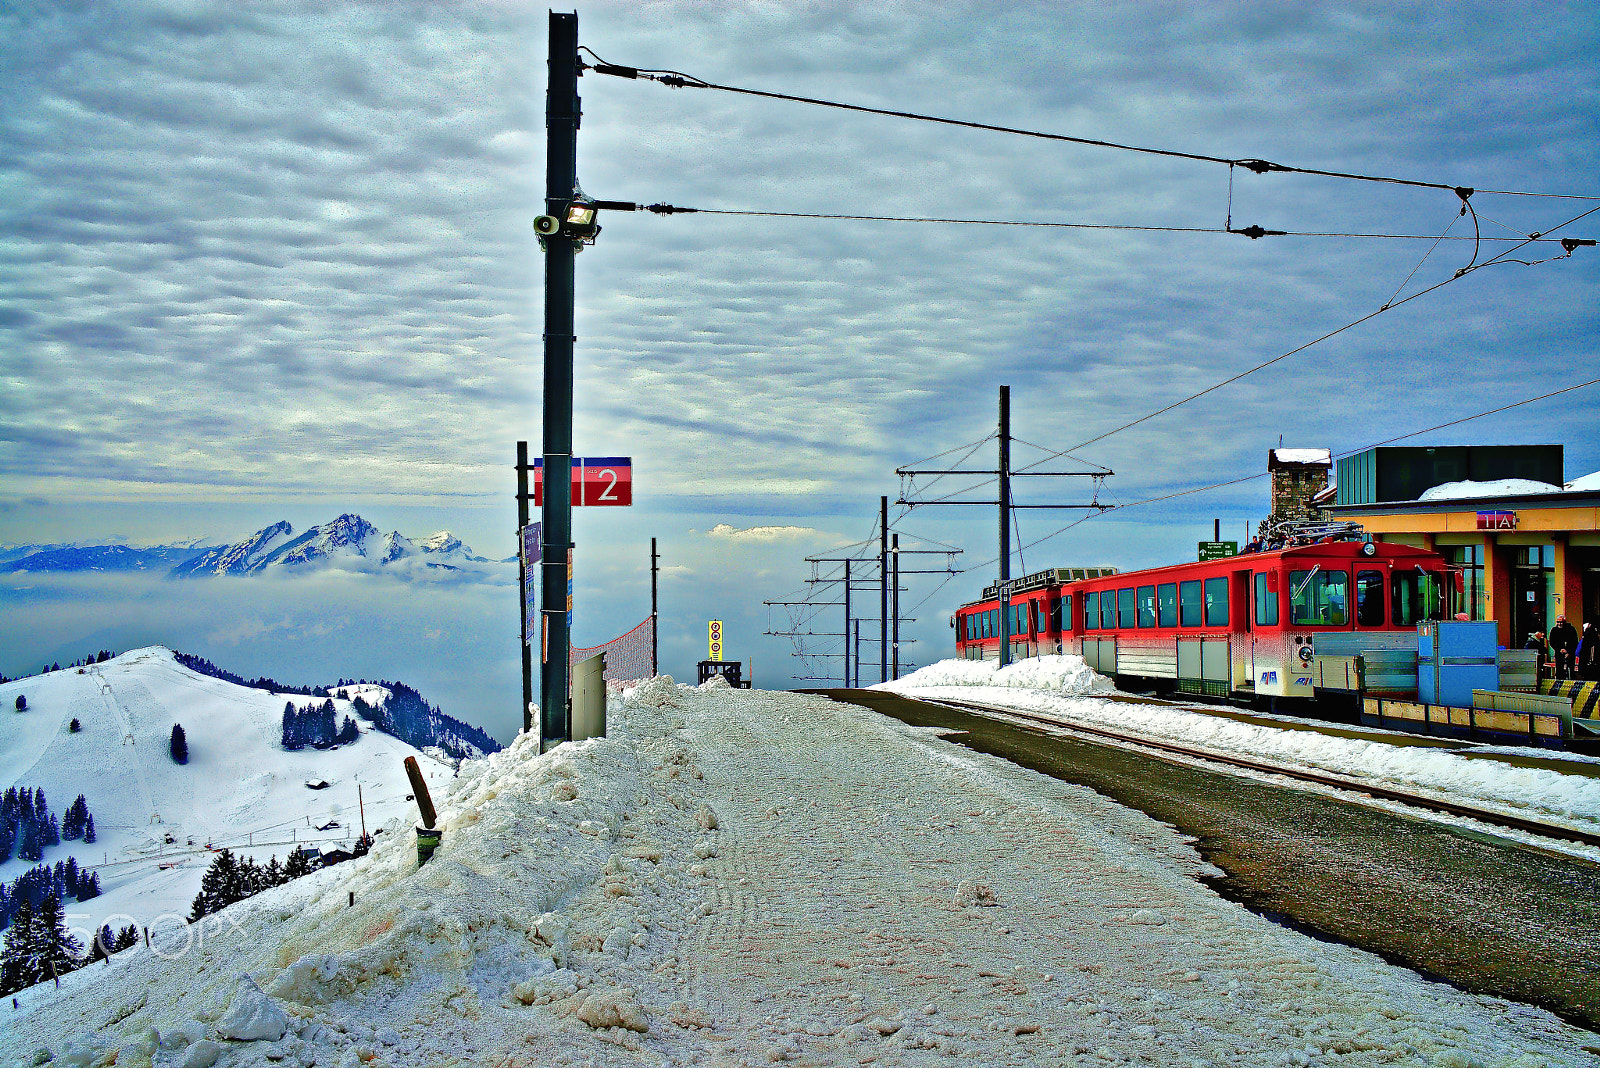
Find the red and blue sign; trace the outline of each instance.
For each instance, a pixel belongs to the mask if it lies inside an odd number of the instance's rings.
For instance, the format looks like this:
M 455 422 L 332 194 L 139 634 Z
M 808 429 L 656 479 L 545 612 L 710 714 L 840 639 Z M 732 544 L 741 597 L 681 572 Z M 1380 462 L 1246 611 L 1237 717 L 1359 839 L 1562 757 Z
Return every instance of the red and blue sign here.
M 571 477 L 572 501 L 573 506 L 632 506 L 632 457 L 575 457 L 572 461 Z M 543 506 L 543 457 L 533 460 L 533 499 L 536 507 Z
M 1517 530 L 1517 512 L 1508 510 L 1493 510 L 1476 512 L 1478 530 Z

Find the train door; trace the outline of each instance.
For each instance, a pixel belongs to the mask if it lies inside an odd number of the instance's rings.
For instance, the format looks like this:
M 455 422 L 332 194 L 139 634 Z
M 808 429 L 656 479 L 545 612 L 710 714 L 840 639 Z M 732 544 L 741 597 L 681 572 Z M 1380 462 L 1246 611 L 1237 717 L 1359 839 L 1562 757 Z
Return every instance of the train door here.
M 1252 572 L 1247 569 L 1233 571 L 1229 588 L 1230 610 L 1230 659 L 1233 690 L 1254 691 L 1253 629 L 1251 620 Z

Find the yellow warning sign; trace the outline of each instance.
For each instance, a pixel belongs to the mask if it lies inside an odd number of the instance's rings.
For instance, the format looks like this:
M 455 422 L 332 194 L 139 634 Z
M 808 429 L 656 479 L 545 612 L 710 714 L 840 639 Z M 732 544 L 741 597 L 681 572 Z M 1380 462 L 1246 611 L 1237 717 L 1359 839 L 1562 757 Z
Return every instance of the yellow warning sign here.
M 710 620 L 708 626 L 708 660 L 723 661 L 723 645 L 722 620 Z

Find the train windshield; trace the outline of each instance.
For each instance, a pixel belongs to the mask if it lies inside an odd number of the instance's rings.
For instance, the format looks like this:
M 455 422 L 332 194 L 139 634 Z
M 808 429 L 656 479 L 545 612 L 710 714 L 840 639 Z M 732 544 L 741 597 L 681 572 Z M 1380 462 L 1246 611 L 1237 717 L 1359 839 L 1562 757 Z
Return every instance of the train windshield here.
M 1316 567 L 1308 571 L 1290 571 L 1291 611 L 1290 625 L 1343 626 L 1348 623 L 1348 572 L 1343 570 L 1326 570 Z
M 1448 608 L 1443 577 L 1439 572 L 1428 572 L 1418 569 L 1403 571 L 1397 569 L 1391 576 L 1391 600 L 1392 622 L 1394 626 L 1413 626 L 1424 620 L 1439 620 L 1448 618 Z

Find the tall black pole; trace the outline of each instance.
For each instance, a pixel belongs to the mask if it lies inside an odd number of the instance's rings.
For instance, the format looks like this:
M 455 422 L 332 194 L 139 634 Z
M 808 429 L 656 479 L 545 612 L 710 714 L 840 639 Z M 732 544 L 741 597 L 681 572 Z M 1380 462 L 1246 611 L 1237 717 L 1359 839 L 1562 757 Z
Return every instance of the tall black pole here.
M 888 616 L 889 584 L 889 575 L 888 496 L 880 496 L 880 678 L 880 682 L 888 680 L 888 667 L 889 621 Z
M 522 677 L 522 720 L 524 733 L 533 730 L 533 695 L 532 648 L 529 642 L 527 609 L 529 593 L 528 588 L 529 577 L 524 547 L 524 532 L 530 522 L 528 482 L 528 456 L 527 441 L 517 442 L 516 462 L 517 472 L 517 500 L 518 520 L 517 539 L 519 570 L 519 589 L 521 597 L 518 608 L 520 619 Z
M 892 644 L 892 678 L 897 680 L 899 676 L 899 647 L 900 641 L 899 626 L 900 622 L 899 609 L 900 564 L 899 559 L 899 537 L 897 533 L 892 536 L 891 556 L 893 572 L 892 581 L 892 615 L 893 619 Z
M 658 610 L 657 587 L 658 566 L 657 539 L 652 537 L 651 544 L 651 636 L 652 648 L 651 666 L 652 676 L 659 675 L 658 644 Z
M 569 740 L 568 676 L 570 639 L 568 620 L 569 561 L 572 548 L 571 460 L 572 454 L 575 241 L 556 234 L 545 239 L 545 289 L 542 555 L 541 742 L 543 748 Z M 549 57 L 548 61 L 546 214 L 562 218 L 576 188 L 576 147 L 580 110 L 577 82 L 579 72 L 577 14 L 549 13 Z
M 1011 663 L 1009 610 L 1011 490 L 1010 483 L 1010 421 L 1009 386 L 999 386 L 999 454 L 998 459 L 999 497 L 999 604 L 1000 626 L 999 665 L 1003 667 Z
M 851 603 L 850 562 L 847 558 L 844 562 L 844 596 L 843 600 L 844 614 L 844 655 L 843 684 L 846 689 L 850 688 L 851 676 Z

